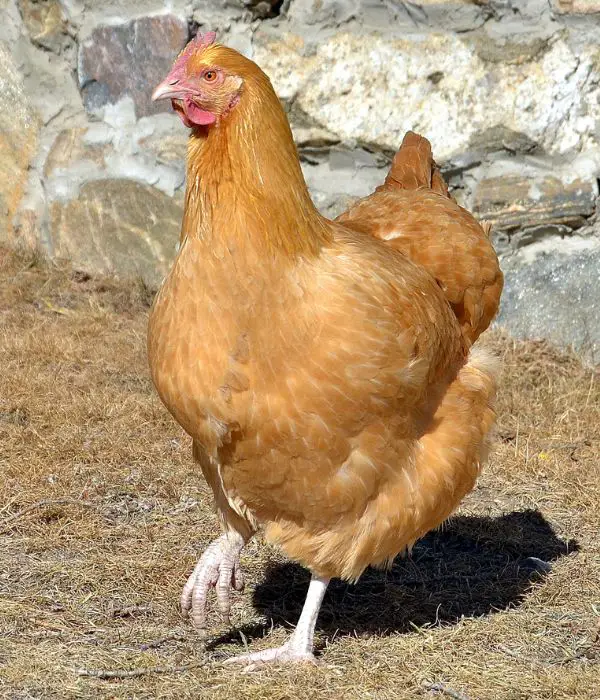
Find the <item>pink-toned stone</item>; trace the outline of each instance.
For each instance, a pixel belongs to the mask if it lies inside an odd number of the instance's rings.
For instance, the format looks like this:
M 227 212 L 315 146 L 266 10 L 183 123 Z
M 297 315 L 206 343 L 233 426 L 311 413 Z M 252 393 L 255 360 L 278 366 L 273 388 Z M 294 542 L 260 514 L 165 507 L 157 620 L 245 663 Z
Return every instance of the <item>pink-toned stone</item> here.
M 92 112 L 109 103 L 114 104 L 127 95 L 133 99 L 136 115 L 140 117 L 171 110 L 168 102 L 151 102 L 151 91 L 167 74 L 179 52 L 188 41 L 188 28 L 186 20 L 169 14 L 140 18 L 121 25 L 103 25 L 94 29 L 90 38 L 81 45 L 79 56 L 79 82 L 86 110 Z

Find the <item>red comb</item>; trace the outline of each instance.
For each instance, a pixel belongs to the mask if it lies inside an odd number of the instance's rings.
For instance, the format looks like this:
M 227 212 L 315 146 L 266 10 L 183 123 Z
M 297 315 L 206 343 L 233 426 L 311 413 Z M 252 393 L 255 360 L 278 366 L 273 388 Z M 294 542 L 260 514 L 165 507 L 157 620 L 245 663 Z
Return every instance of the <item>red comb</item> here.
M 173 79 L 182 77 L 181 74 L 185 73 L 185 68 L 188 60 L 193 52 L 199 48 L 209 47 L 216 40 L 216 32 L 212 31 L 204 34 L 198 33 L 185 47 L 177 58 L 169 75 L 173 77 Z
M 204 34 L 198 32 L 194 40 L 197 45 L 202 46 L 208 46 L 215 42 L 216 36 L 216 32 L 211 31 Z

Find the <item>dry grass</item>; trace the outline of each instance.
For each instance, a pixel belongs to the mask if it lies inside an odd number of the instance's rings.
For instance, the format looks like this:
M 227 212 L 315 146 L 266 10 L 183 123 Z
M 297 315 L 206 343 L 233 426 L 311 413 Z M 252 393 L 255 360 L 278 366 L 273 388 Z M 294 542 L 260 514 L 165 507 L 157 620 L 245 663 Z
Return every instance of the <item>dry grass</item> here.
M 147 376 L 144 343 L 149 294 L 141 287 L 127 287 L 3 253 L 0 257 L 0 469 L 0 694 L 8 698 L 234 698 L 247 699 L 464 697 L 471 698 L 600 698 L 600 589 L 599 520 L 600 390 L 598 378 L 572 355 L 558 353 L 544 344 L 520 343 L 496 335 L 492 340 L 506 362 L 497 443 L 488 469 L 458 515 L 441 531 L 429 536 L 387 574 L 368 572 L 357 586 L 334 585 L 325 601 L 318 634 L 323 666 L 270 669 L 247 675 L 221 667 L 218 660 L 242 650 L 244 637 L 255 649 L 282 641 L 299 614 L 308 575 L 260 543 L 252 543 L 242 557 L 250 586 L 236 599 L 233 630 L 216 630 L 206 647 L 178 616 L 178 592 L 199 551 L 217 533 L 209 494 L 190 459 L 188 441 L 159 404 Z M 107 680 L 77 675 L 79 669 L 140 672 L 135 677 Z

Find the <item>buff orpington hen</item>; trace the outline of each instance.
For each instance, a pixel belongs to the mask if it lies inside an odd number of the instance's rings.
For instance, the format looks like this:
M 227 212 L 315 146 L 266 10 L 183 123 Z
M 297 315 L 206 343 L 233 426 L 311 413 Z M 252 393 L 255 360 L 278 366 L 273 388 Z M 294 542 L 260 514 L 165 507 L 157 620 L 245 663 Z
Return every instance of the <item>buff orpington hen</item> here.
M 187 161 L 187 185 L 180 250 L 155 300 L 149 322 L 148 352 L 153 381 L 165 406 L 193 439 L 193 455 L 212 490 L 224 533 L 206 549 L 184 588 L 181 607 L 199 629 L 206 628 L 208 593 L 214 586 L 220 613 L 228 621 L 231 588 L 243 588 L 239 552 L 257 530 L 312 573 L 306 601 L 295 631 L 282 647 L 234 658 L 232 662 L 313 661 L 313 638 L 319 607 L 332 576 L 355 582 L 368 565 L 385 566 L 431 529 L 443 522 L 472 488 L 486 454 L 489 432 L 494 420 L 495 361 L 469 345 L 494 314 L 500 293 L 496 259 L 483 230 L 448 197 L 425 140 L 410 133 L 406 160 L 400 150 L 384 188 L 334 223 L 320 215 L 310 198 L 285 114 L 267 76 L 251 60 L 216 42 L 212 32 L 191 40 L 152 97 L 169 98 L 185 125 L 191 129 Z M 400 237 L 413 208 L 417 212 L 408 239 Z

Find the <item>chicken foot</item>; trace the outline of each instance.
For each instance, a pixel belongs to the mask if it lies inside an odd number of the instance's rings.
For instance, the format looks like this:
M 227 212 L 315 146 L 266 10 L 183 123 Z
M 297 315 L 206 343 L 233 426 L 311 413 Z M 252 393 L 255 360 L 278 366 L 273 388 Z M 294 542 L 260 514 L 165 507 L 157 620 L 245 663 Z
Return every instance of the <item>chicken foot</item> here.
M 240 592 L 244 587 L 244 580 L 240 566 L 240 553 L 245 543 L 244 538 L 238 533 L 234 531 L 228 531 L 212 542 L 202 555 L 187 582 L 183 590 L 181 598 L 181 606 L 183 614 L 191 617 L 194 626 L 203 631 L 206 627 L 208 593 L 213 586 L 216 590 L 217 606 L 222 616 L 224 623 L 228 625 L 231 605 L 231 587 Z
M 248 665 L 246 670 L 250 670 L 255 666 L 266 663 L 306 662 L 316 663 L 313 651 L 315 626 L 322 602 L 325 593 L 330 579 L 312 576 L 303 608 L 295 630 L 287 642 L 279 647 L 242 655 L 226 660 L 226 664 L 238 663 Z

